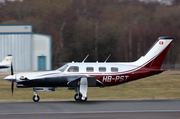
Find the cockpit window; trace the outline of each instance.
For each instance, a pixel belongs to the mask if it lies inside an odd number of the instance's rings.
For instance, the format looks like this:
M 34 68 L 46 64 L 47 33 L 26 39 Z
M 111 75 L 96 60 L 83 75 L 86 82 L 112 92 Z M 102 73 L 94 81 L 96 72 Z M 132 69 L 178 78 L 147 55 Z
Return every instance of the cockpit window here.
M 71 66 L 68 70 L 68 72 L 79 72 L 79 67 L 77 66 Z
M 64 72 L 68 66 L 69 65 L 64 65 L 57 70 L 63 72 Z

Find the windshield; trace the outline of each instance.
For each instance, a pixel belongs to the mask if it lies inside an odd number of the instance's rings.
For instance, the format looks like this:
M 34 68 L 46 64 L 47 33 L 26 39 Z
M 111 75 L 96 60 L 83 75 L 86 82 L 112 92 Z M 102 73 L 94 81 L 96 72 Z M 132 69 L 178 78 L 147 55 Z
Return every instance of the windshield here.
M 63 66 L 56 70 L 63 72 L 65 71 L 68 66 L 69 65 L 63 65 Z

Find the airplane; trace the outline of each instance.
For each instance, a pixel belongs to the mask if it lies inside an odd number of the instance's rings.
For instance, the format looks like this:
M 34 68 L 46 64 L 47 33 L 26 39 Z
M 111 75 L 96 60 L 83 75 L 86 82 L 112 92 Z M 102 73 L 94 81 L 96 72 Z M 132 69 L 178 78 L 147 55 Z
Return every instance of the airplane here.
M 8 55 L 2 60 L 4 61 L 0 62 L 0 69 L 5 68 L 9 68 L 11 65 L 12 55 Z
M 145 55 L 141 56 L 137 61 L 131 62 L 112 62 L 114 63 L 108 62 L 84 62 L 84 60 L 80 63 L 71 62 L 73 63 L 68 63 L 64 65 L 58 69 L 53 71 L 40 72 L 26 73 L 13 74 L 13 67 L 11 64 L 11 74 L 3 79 L 11 82 L 11 90 L 13 95 L 14 82 L 18 83 L 17 84 L 17 88 L 33 88 L 34 92 L 33 101 L 38 102 L 41 98 L 37 95 L 37 91 L 55 91 L 55 88 L 60 87 L 65 87 L 71 90 L 75 90 L 76 94 L 74 96 L 74 100 L 83 102 L 87 100 L 87 91 L 88 87 L 102 87 L 119 85 L 125 83 L 146 77 L 161 73 L 166 70 L 161 69 L 161 66 L 167 53 L 170 46 L 174 38 L 170 36 L 164 36 L 158 38 L 158 39 Z

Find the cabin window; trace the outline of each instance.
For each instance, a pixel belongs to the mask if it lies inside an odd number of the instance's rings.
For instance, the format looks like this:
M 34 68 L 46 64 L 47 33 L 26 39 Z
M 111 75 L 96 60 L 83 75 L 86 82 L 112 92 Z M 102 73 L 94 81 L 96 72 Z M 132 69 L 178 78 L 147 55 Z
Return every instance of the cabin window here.
M 94 68 L 92 67 L 87 67 L 86 70 L 88 72 L 93 72 L 94 70 Z
M 118 68 L 116 67 L 111 67 L 111 72 L 118 72 Z
M 99 67 L 99 72 L 106 72 L 106 67 Z
M 69 67 L 68 72 L 79 72 L 79 67 L 77 66 L 70 66 L 70 69 Z

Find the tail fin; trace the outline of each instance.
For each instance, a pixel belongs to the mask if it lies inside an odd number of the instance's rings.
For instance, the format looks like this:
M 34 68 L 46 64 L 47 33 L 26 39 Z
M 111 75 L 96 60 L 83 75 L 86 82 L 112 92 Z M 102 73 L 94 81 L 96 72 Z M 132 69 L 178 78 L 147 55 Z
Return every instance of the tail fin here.
M 2 60 L 4 61 L 0 62 L 0 68 L 6 68 L 10 67 L 12 58 L 12 55 L 8 55 Z
M 144 56 L 143 56 L 138 60 L 133 63 L 133 64 L 138 65 L 144 67 L 158 69 L 160 69 L 163 62 L 170 46 L 172 42 L 173 38 L 174 37 L 165 36 L 167 37 L 159 37 L 157 41 L 155 43 Z

